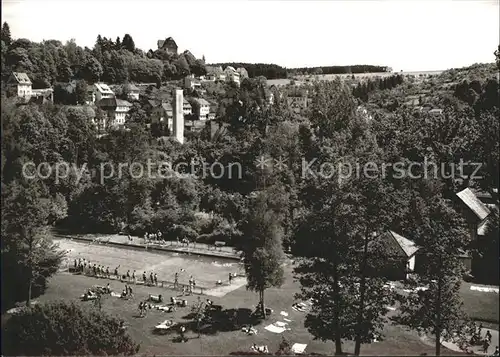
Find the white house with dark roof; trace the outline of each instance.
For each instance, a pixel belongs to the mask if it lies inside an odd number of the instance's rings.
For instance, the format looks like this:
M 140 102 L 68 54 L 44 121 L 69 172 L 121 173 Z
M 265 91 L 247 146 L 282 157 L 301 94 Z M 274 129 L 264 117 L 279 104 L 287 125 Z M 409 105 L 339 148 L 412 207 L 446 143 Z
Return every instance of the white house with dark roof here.
M 132 104 L 127 101 L 115 98 L 116 97 L 107 97 L 109 98 L 104 98 L 97 102 L 97 106 L 102 110 L 106 111 L 108 117 L 108 121 L 111 127 L 122 126 L 124 125 L 126 120 L 126 116 Z
M 14 96 L 21 97 L 30 98 L 32 94 L 32 83 L 30 79 L 26 73 L 22 72 L 12 72 L 7 82 L 7 92 L 8 96 Z

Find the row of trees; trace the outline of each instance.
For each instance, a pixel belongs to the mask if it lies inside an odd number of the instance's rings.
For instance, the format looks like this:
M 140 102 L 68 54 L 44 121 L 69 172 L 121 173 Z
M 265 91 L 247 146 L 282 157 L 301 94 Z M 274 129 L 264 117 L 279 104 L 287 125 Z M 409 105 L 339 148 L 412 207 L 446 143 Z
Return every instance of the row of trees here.
M 382 90 L 391 89 L 403 83 L 404 79 L 402 75 L 393 75 L 393 76 L 381 78 L 369 79 L 356 85 L 353 89 L 353 95 L 358 98 L 365 102 L 368 101 L 369 93 L 378 90 Z
M 336 74 L 343 74 L 366 73 L 382 73 L 387 72 L 392 70 L 388 67 L 383 66 L 367 65 L 354 65 L 350 66 L 331 66 L 311 67 L 307 67 L 288 69 L 289 74 L 292 75 L 300 74 L 307 75 Z

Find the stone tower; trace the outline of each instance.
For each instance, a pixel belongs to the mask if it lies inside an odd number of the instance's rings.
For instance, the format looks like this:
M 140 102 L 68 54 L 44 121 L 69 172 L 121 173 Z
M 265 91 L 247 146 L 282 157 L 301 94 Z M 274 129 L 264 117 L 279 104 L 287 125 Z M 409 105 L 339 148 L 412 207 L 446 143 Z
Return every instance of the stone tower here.
M 184 143 L 184 125 L 183 102 L 183 89 L 177 89 L 174 91 L 173 112 L 173 134 L 176 139 L 182 144 Z

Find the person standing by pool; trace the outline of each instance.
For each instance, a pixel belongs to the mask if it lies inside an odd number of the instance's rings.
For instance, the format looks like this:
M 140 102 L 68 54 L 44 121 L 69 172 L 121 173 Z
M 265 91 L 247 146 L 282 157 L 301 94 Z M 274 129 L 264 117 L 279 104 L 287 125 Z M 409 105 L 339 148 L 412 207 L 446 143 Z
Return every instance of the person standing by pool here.
M 134 270 L 132 274 L 132 278 L 134 282 L 135 285 L 136 283 L 136 274 L 135 276 L 136 270 Z
M 177 289 L 178 287 L 178 273 L 177 271 L 174 275 L 174 289 Z
M 194 280 L 192 274 L 189 279 L 189 294 L 192 294 L 193 288 L 193 284 Z

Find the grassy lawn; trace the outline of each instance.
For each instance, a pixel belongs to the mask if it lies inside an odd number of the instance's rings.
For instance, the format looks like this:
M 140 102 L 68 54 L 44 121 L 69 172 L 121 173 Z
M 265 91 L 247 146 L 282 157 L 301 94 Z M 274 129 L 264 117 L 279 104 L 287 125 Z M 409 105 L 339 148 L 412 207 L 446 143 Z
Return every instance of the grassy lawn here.
M 228 320 L 236 320 L 236 326 L 250 322 L 249 315 L 257 303 L 258 298 L 256 293 L 247 291 L 239 280 L 210 297 L 216 304 L 221 305 L 223 309 L 216 325 L 206 326 L 200 337 L 193 331 L 195 327 L 189 315 L 191 311 L 190 307 L 197 300 L 197 296 L 187 296 L 188 306 L 171 313 L 149 310 L 147 316 L 143 318 L 138 317 L 138 302 L 147 298 L 149 294 L 162 294 L 167 302 L 179 293 L 167 289 L 134 285 L 134 299 L 126 300 L 107 296 L 102 304 L 104 310 L 125 320 L 130 334 L 137 342 L 141 343 L 141 353 L 151 355 L 224 355 L 238 351 L 249 351 L 253 344 L 268 346 L 271 353 L 276 351 L 283 336 L 292 343 L 307 343 L 306 353 L 334 354 L 334 346 L 332 342 L 315 341 L 312 336 L 304 327 L 304 313 L 294 311 L 291 307 L 295 300 L 294 295 L 299 289 L 298 283 L 294 281 L 290 264 L 285 269 L 285 283 L 280 289 L 267 289 L 265 296 L 266 305 L 275 311 L 267 320 L 255 324 L 258 334 L 250 337 Z M 138 250 L 130 250 L 113 247 L 71 242 L 66 241 L 63 248 L 71 251 L 72 257 L 85 257 L 95 263 L 109 265 L 112 269 L 119 264 L 121 269 L 137 269 L 138 273 L 153 270 L 158 273 L 160 279 L 171 274 L 183 267 L 185 271 L 180 280 L 184 279 L 192 274 L 203 284 L 209 285 L 217 279 L 226 280 L 227 272 L 237 270 L 237 262 L 229 264 L 216 258 L 199 257 L 179 254 L 160 254 Z M 433 345 L 421 340 L 417 333 L 389 322 L 384 329 L 385 340 L 361 346 L 363 355 L 418 355 L 425 353 L 432 355 L 434 350 Z M 80 302 L 78 297 L 87 289 L 95 285 L 107 285 L 107 280 L 66 273 L 59 273 L 50 280 L 47 292 L 37 300 L 43 302 L 57 300 L 74 300 L 93 308 L 91 302 Z M 498 328 L 498 295 L 494 293 L 485 293 L 470 290 L 470 284 L 464 283 L 462 293 L 468 313 L 475 319 L 494 322 L 495 327 L 484 323 L 485 327 Z M 189 341 L 185 343 L 176 342 L 178 336 L 176 330 L 164 335 L 158 335 L 153 332 L 153 327 L 168 318 L 186 325 Z M 280 311 L 287 311 L 291 331 L 286 331 L 282 334 L 276 334 L 263 329 L 269 324 L 283 320 Z M 121 292 L 125 285 L 113 279 L 110 283 L 113 291 Z M 354 344 L 347 340 L 344 344 L 344 352 L 353 353 Z M 456 355 L 452 352 L 443 347 L 443 354 Z M 398 312 L 390 312 L 391 316 Z
M 461 295 L 463 299 L 465 308 L 470 317 L 475 320 L 483 322 L 483 326 L 499 330 L 499 295 L 495 293 L 474 291 L 470 289 L 471 285 L 478 285 L 464 282 L 461 287 Z
M 179 308 L 175 313 L 165 313 L 155 310 L 149 310 L 146 318 L 139 318 L 137 307 L 140 300 L 145 298 L 150 294 L 161 294 L 168 299 L 172 296 L 176 296 L 176 292 L 152 287 L 135 286 L 133 300 L 124 300 L 108 296 L 104 301 L 103 309 L 125 320 L 131 335 L 136 341 L 141 343 L 141 354 L 184 355 L 226 355 L 235 351 L 248 351 L 252 344 L 267 345 L 272 353 L 276 351 L 283 336 L 293 343 L 308 343 L 306 353 L 333 354 L 334 347 L 331 342 L 314 341 L 312 337 L 303 326 L 304 314 L 291 309 L 291 305 L 295 302 L 294 295 L 298 290 L 297 284 L 293 280 L 290 266 L 286 270 L 287 280 L 280 289 L 269 289 L 266 293 L 266 305 L 274 310 L 273 315 L 256 326 L 258 334 L 254 336 L 249 336 L 239 330 L 226 326 L 218 326 L 204 330 L 200 339 L 192 329 L 191 320 L 185 318 L 190 312 L 190 308 Z M 433 347 L 423 343 L 416 334 L 401 327 L 388 324 L 385 329 L 386 340 L 362 346 L 362 353 L 368 355 L 418 355 L 422 353 L 433 354 Z M 48 292 L 37 300 L 41 302 L 63 299 L 76 301 L 86 288 L 96 284 L 105 285 L 107 280 L 61 273 L 51 279 Z M 242 287 L 220 298 L 211 298 L 215 304 L 220 304 L 229 315 L 236 311 L 240 323 L 245 323 L 250 311 L 257 304 L 257 294 L 248 291 Z M 172 319 L 177 322 L 186 323 L 189 341 L 185 343 L 176 342 L 177 333 L 173 332 L 165 335 L 156 335 L 153 331 L 153 326 L 166 319 Z M 287 331 L 282 334 L 275 334 L 264 329 L 265 325 L 284 320 L 279 316 L 281 310 L 289 313 L 291 331 Z M 123 289 L 124 284 L 112 281 L 111 286 L 116 292 Z M 348 341 L 344 345 L 345 352 L 352 353 L 354 345 Z M 196 300 L 197 296 L 190 296 L 186 298 L 191 306 Z M 78 302 L 89 306 L 93 306 L 91 302 Z M 446 354 L 453 355 L 451 351 L 444 349 Z

